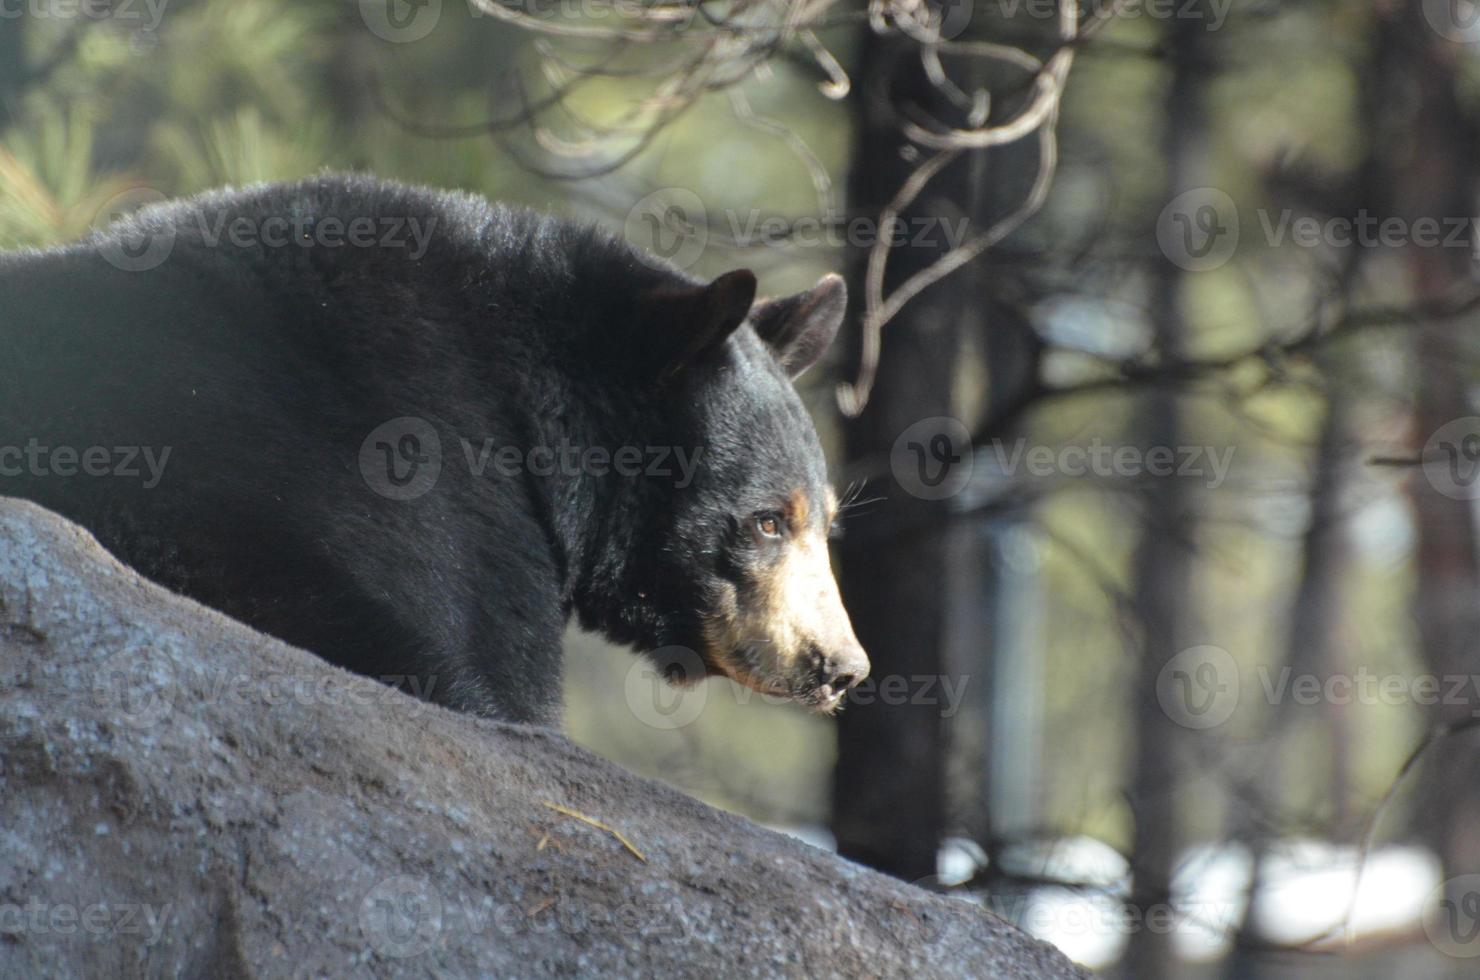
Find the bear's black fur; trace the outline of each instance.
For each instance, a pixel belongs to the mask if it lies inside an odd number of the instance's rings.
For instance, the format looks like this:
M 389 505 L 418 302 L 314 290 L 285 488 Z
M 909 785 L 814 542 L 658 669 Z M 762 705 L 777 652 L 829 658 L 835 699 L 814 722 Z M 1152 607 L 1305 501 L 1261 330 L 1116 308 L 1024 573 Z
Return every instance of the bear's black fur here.
M 364 177 L 327 176 L 151 206 L 71 247 L 0 255 L 0 494 L 30 498 L 79 522 L 140 573 L 325 658 L 461 709 L 546 725 L 559 719 L 561 634 L 569 616 L 641 650 L 697 649 L 710 671 L 731 673 L 706 635 L 706 618 L 720 602 L 743 605 L 777 560 L 751 524 L 797 498 L 809 523 L 831 519 L 823 453 L 788 376 L 818 357 L 842 315 L 837 287 L 753 307 L 754 277 L 738 271 L 706 285 L 596 230 L 463 195 L 400 186 Z M 808 664 L 767 685 L 821 704 L 861 676 L 859 650 L 830 651 L 813 642 Z M 530 453 L 571 447 L 574 467 Z M 627 474 L 613 472 L 620 448 L 629 446 Z M 593 449 L 612 453 L 603 473 Z

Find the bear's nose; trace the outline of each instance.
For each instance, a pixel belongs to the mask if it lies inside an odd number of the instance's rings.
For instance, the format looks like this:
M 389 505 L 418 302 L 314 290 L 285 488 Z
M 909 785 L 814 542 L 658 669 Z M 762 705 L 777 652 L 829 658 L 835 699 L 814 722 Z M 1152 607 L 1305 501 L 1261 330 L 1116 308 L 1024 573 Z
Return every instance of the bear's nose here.
M 828 657 L 824 665 L 823 677 L 825 685 L 836 693 L 843 693 L 853 688 L 868 676 L 870 669 L 870 663 L 862 647 L 855 644 L 840 653 Z

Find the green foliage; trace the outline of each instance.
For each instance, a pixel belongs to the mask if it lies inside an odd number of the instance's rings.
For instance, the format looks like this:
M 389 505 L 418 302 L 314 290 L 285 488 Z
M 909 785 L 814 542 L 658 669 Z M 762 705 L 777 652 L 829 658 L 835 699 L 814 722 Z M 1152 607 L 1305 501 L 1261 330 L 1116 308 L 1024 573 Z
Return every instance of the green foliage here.
M 183 122 L 169 121 L 156 128 L 152 145 L 161 162 L 168 162 L 174 170 L 174 185 L 183 189 L 196 190 L 223 185 L 239 185 L 297 177 L 319 168 L 331 155 L 333 136 L 329 121 L 310 117 L 291 135 L 284 127 L 271 125 L 257 109 L 244 106 L 228 117 L 214 117 L 200 129 Z
M 89 164 L 93 153 L 95 124 L 84 111 L 58 108 L 43 115 L 35 130 L 10 132 L 6 141 L 0 144 L 0 247 L 38 246 L 74 238 L 87 231 L 106 202 L 125 188 L 128 182 L 116 176 L 96 175 Z

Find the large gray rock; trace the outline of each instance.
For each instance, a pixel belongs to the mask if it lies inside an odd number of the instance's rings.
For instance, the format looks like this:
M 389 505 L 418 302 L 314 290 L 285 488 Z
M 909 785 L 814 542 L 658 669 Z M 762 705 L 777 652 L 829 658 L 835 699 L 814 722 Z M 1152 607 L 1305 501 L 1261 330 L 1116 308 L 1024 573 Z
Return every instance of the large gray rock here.
M 460 716 L 353 676 L 146 582 L 104 553 L 86 532 L 33 505 L 0 497 L 0 976 L 664 976 L 905 976 L 1084 977 L 1060 954 L 968 903 L 929 894 L 697 802 L 661 784 L 638 778 L 574 746 L 559 734 Z

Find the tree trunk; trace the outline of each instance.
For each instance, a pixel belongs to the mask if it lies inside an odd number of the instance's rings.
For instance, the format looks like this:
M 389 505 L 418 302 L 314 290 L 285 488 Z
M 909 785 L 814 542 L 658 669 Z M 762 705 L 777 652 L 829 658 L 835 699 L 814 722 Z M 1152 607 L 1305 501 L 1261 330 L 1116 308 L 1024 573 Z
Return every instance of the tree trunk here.
M 1393 104 L 1390 111 L 1412 120 L 1408 157 L 1390 160 L 1400 216 L 1412 222 L 1421 217 L 1451 218 L 1473 214 L 1475 147 L 1467 110 L 1459 103 L 1455 59 L 1464 53 L 1426 29 L 1421 0 L 1411 0 L 1395 35 L 1400 75 L 1412 87 L 1413 104 Z M 1411 483 L 1417 530 L 1415 613 L 1423 656 L 1430 671 L 1441 679 L 1472 676 L 1480 665 L 1480 569 L 1477 565 L 1474 500 L 1443 494 L 1417 473 Z M 1474 733 L 1438 741 L 1420 769 L 1419 832 L 1439 857 L 1448 876 L 1470 873 L 1480 865 L 1480 740 Z M 1466 348 L 1470 343 L 1466 322 L 1420 325 L 1414 337 L 1416 442 L 1423 443 L 1447 424 L 1476 414 L 1467 394 L 1474 372 L 1467 369 Z M 1433 303 L 1469 280 L 1474 241 L 1469 249 L 1406 247 L 1405 257 L 1416 302 Z M 1439 704 L 1433 710 L 1431 723 L 1441 725 L 1470 720 L 1474 704 Z
M 1330 386 L 1327 408 L 1313 462 L 1314 470 L 1309 492 L 1310 521 L 1302 542 L 1302 567 L 1294 591 L 1282 663 L 1271 666 L 1273 670 L 1288 668 L 1292 676 L 1310 675 L 1324 678 L 1343 668 L 1340 655 L 1343 624 L 1341 574 L 1347 559 L 1346 530 L 1341 509 L 1346 467 L 1352 456 L 1345 385 L 1339 374 L 1341 367 L 1327 356 L 1322 367 Z M 1239 796 L 1247 804 L 1231 814 L 1235 838 L 1250 847 L 1252 869 L 1244 918 L 1234 939 L 1234 948 L 1222 974 L 1231 980 L 1257 976 L 1261 961 L 1259 939 L 1253 928 L 1255 906 L 1265 882 L 1266 860 L 1273 840 L 1272 832 L 1291 797 L 1286 754 L 1293 746 L 1288 740 L 1299 709 L 1284 701 L 1270 706 L 1264 729 L 1265 749 L 1258 765 L 1244 774 Z M 1351 820 L 1348 705 L 1326 704 L 1321 718 L 1328 722 L 1331 756 L 1329 783 L 1318 789 L 1331 804 L 1333 826 L 1342 831 Z
M 1176 807 L 1180 780 L 1177 753 L 1183 733 L 1158 700 L 1158 684 L 1164 667 L 1188 644 L 1194 517 L 1185 482 L 1172 476 L 1153 481 L 1146 494 L 1143 535 L 1134 560 L 1134 601 L 1143 635 L 1133 712 L 1131 801 L 1135 823 L 1131 857 L 1133 886 L 1130 903 L 1140 919 L 1172 904 L 1171 881 L 1183 842 Z M 1170 201 L 1191 188 L 1195 154 L 1202 124 L 1201 101 L 1203 27 L 1198 20 L 1179 18 L 1171 21 L 1167 46 L 1170 64 L 1163 136 L 1166 200 Z M 1150 302 L 1156 348 L 1165 360 L 1181 358 L 1185 328 L 1182 312 L 1183 270 L 1169 260 L 1156 264 Z M 1141 427 L 1146 447 L 1176 447 L 1186 444 L 1182 405 L 1174 387 L 1155 387 L 1147 397 Z M 1139 980 L 1160 980 L 1176 974 L 1169 930 L 1144 928 L 1131 933 L 1124 973 Z
M 833 824 L 842 853 L 912 880 L 931 875 L 946 830 L 970 835 L 991 850 L 999 832 L 992 813 L 992 773 L 1012 775 L 1016 820 L 1031 820 L 1033 780 L 1015 777 L 1032 766 L 1039 730 L 1014 732 L 1009 746 L 991 736 L 1004 722 L 994 707 L 1009 698 L 1019 705 L 1043 697 L 1040 690 L 993 691 L 1005 677 L 1016 687 L 1036 670 L 997 671 L 1001 657 L 1036 658 L 1030 606 L 999 615 L 1023 573 L 1006 558 L 1016 518 L 959 513 L 968 496 L 929 500 L 911 474 L 896 472 L 864 491 L 878 502 L 850 528 L 840 548 L 842 588 L 860 638 L 874 662 L 874 679 L 933 678 L 935 693 L 926 703 L 851 705 L 840 721 Z M 1021 271 L 993 266 L 990 252 L 932 286 L 904 308 L 883 332 L 877 379 L 869 406 L 844 429 L 849 460 L 888 459 L 901 437 L 925 446 L 947 426 L 978 440 L 1007 436 L 1037 375 L 1042 346 L 1022 309 L 1034 286 Z M 881 38 L 865 26 L 855 73 L 856 141 L 849 187 L 852 214 L 875 219 L 925 159 L 900 133 L 900 113 L 921 111 L 952 126 L 977 126 L 961 103 L 935 87 L 922 69 L 918 42 L 895 33 Z M 902 217 L 911 237 L 891 253 L 884 294 L 948 251 L 947 220 L 977 235 L 1020 204 L 1036 176 L 1041 157 L 1032 138 L 989 150 L 964 153 L 940 172 Z M 970 93 L 999 81 L 989 60 L 942 53 L 945 70 L 960 92 Z M 868 248 L 860 243 L 849 253 L 853 323 L 859 321 Z M 1019 70 L 1005 81 L 993 121 L 1012 115 L 1029 96 Z M 1021 26 L 979 10 L 971 29 L 979 39 L 1016 27 L 1015 43 L 1022 43 Z M 960 463 L 981 478 L 993 460 L 980 452 L 974 461 L 963 439 Z M 958 685 L 953 717 L 944 718 L 943 678 Z M 1056 44 L 1056 26 L 1040 24 L 1044 44 Z M 849 365 L 857 364 L 860 342 L 853 334 Z M 931 233 L 925 246 L 914 235 L 922 229 Z M 994 485 L 989 477 L 966 485 Z
M 946 677 L 953 593 L 967 586 L 958 574 L 963 549 L 947 547 L 961 527 L 949 522 L 948 502 L 912 494 L 913 481 L 885 478 L 870 484 L 865 495 L 879 499 L 863 519 L 852 522 L 839 547 L 841 588 L 858 635 L 874 664 L 869 684 L 879 691 L 869 705 L 856 698 L 839 718 L 839 756 L 834 779 L 833 828 L 842 854 L 911 881 L 933 875 L 947 824 L 946 772 L 948 739 L 940 700 L 884 698 L 879 686 L 919 677 Z M 876 384 L 865 410 L 844 427 L 849 460 L 888 459 L 897 439 L 918 422 L 923 445 L 939 430 L 929 419 L 961 419 L 956 380 L 964 342 L 981 319 L 972 304 L 978 278 L 966 268 L 919 296 L 884 330 Z M 919 164 L 907 155 L 894 108 L 909 101 L 949 119 L 952 114 L 921 69 L 916 42 L 896 35 L 880 36 L 864 27 L 854 101 L 857 134 L 849 183 L 850 210 L 859 217 L 876 218 Z M 941 255 L 947 246 L 936 236 L 938 247 L 898 247 L 891 254 L 885 292 Z M 965 156 L 936 177 L 926 198 L 970 202 L 971 159 Z M 856 244 L 850 254 L 850 323 L 860 322 L 867 247 Z M 928 205 L 919 201 L 902 219 L 929 218 Z M 848 365 L 857 365 L 861 345 L 853 334 Z M 985 677 L 969 676 L 966 684 L 981 684 Z

